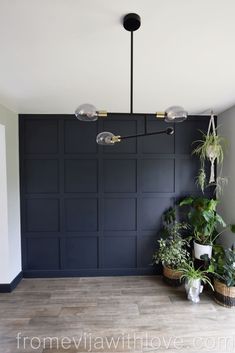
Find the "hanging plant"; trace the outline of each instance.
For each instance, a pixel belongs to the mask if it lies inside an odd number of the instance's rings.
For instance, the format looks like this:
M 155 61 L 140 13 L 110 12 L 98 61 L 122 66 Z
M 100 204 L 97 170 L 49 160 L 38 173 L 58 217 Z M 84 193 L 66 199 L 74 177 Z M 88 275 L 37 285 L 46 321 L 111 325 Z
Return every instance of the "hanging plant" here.
M 193 150 L 193 154 L 196 154 L 200 159 L 201 166 L 200 167 L 196 182 L 200 187 L 203 193 L 207 184 L 207 177 L 205 169 L 205 162 L 208 161 L 210 162 L 210 170 L 209 185 L 215 185 L 217 193 L 222 193 L 223 187 L 227 182 L 227 178 L 222 177 L 222 169 L 224 157 L 224 152 L 226 145 L 226 140 L 217 133 L 215 126 L 214 116 L 212 112 L 209 124 L 207 134 L 200 130 L 203 139 L 193 142 L 198 143 L 197 147 Z M 215 179 L 215 168 L 216 162 L 219 167 L 219 176 Z
M 196 184 L 200 187 L 203 192 L 204 192 L 204 191 L 206 184 L 206 175 L 204 167 L 202 167 L 199 169 L 199 173 L 196 179 Z

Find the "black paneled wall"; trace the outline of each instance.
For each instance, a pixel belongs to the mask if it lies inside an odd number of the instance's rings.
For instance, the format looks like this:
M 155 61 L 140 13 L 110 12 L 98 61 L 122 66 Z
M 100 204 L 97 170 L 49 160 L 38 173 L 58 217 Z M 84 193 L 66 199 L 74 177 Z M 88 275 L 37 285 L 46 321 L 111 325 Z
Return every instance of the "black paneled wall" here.
M 191 119 L 175 126 L 175 136 L 162 135 L 128 140 L 109 148 L 96 145 L 96 134 L 101 131 L 110 131 L 116 134 L 125 135 L 144 132 L 144 117 L 114 114 L 95 123 L 80 122 L 72 116 L 36 115 L 20 116 L 21 203 L 22 219 L 22 240 L 24 275 L 29 276 L 39 276 L 139 274 L 154 273 L 150 265 L 160 226 L 162 213 L 173 204 L 175 199 L 190 193 L 198 193 L 195 183 L 195 178 L 198 168 L 198 161 L 191 157 L 192 141 L 200 137 L 198 129 L 206 130 L 208 121 L 203 119 Z M 147 131 L 153 131 L 165 128 L 168 124 L 158 121 L 152 116 L 147 116 Z

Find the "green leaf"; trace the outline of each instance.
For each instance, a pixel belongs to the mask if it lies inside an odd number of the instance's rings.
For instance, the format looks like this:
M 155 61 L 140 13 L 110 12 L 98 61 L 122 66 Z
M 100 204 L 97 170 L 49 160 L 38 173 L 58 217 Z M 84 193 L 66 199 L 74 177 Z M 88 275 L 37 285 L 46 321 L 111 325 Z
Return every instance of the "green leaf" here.
M 214 218 L 214 212 L 213 212 L 209 210 L 210 211 L 204 211 L 203 210 L 202 215 L 207 222 L 211 222 Z
M 217 222 L 223 226 L 224 227 L 226 227 L 226 224 L 222 218 L 219 214 L 216 214 L 216 218 Z
M 186 198 L 180 202 L 180 206 L 189 205 L 191 205 L 193 203 L 194 199 L 195 198 L 189 197 L 187 198 Z

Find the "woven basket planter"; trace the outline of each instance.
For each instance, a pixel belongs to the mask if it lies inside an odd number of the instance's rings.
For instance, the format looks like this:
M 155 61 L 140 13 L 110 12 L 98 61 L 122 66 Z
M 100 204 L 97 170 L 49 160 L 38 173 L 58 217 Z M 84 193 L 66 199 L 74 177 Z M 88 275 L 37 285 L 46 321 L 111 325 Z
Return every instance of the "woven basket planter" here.
M 222 306 L 230 308 L 235 306 L 235 287 L 228 287 L 223 283 L 217 280 L 216 279 L 214 283 L 215 295 L 215 301 Z
M 163 278 L 164 282 L 170 285 L 170 286 L 177 287 L 181 285 L 182 283 L 181 279 L 180 278 L 182 275 L 183 274 L 179 271 L 163 266 Z

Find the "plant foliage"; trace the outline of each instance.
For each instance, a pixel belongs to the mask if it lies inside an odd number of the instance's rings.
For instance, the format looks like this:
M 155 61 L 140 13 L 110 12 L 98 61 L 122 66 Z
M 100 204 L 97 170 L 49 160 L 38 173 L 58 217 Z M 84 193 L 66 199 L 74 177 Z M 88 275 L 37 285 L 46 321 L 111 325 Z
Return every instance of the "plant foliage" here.
M 222 164 L 224 159 L 224 149 L 226 145 L 226 140 L 218 134 L 214 135 L 213 133 L 209 133 L 208 135 L 201 130 L 200 131 L 202 135 L 202 139 L 200 140 L 195 141 L 194 143 L 198 143 L 197 147 L 194 149 L 193 154 L 196 154 L 200 159 L 203 163 L 204 163 L 207 158 L 208 160 L 208 148 L 212 148 L 210 147 L 213 146 L 213 151 L 215 152 L 216 160 L 217 158 L 217 163 Z
M 187 279 L 189 282 L 193 280 L 201 280 L 202 283 L 207 284 L 205 283 L 209 284 L 212 289 L 213 289 L 210 278 L 207 276 L 208 270 L 195 269 L 195 267 L 193 261 L 190 261 L 188 264 L 187 262 L 178 270 L 183 273 L 182 274 L 181 278 L 182 280 Z
M 177 237 L 170 237 L 166 239 L 162 239 L 158 240 L 159 246 L 158 250 L 157 250 L 153 256 L 153 259 L 154 263 L 158 264 L 158 263 L 162 262 L 163 265 L 172 269 L 177 269 L 185 263 L 187 262 L 190 256 L 188 250 L 185 248 L 188 246 L 188 242 L 184 239 L 183 239 L 179 236 L 175 236 Z
M 218 204 L 218 200 L 210 199 L 199 197 L 189 197 L 180 202 L 180 206 L 190 206 L 190 209 L 188 213 L 188 220 L 193 230 L 195 241 L 200 244 L 207 245 L 212 245 L 221 233 L 216 232 L 216 227 L 219 225 L 223 227 L 227 227 L 225 223 L 221 216 L 216 212 L 216 208 Z
M 233 249 L 228 249 L 224 251 L 226 252 L 225 253 L 224 259 L 223 272 L 221 276 L 219 272 L 218 274 L 219 276 L 228 287 L 230 287 L 235 286 L 235 250 Z
M 172 269 L 176 269 L 183 264 L 189 260 L 190 255 L 188 250 L 189 244 L 189 240 L 182 237 L 182 233 L 188 229 L 188 225 L 185 223 L 176 222 L 175 209 L 170 208 L 163 216 L 163 226 L 162 233 L 163 237 L 158 240 L 158 248 L 153 257 L 153 262 L 157 264 L 161 262 L 166 266 Z
M 200 160 L 201 166 L 199 170 L 199 173 L 197 177 L 196 182 L 200 187 L 203 193 L 207 185 L 207 177 L 205 169 L 205 164 L 206 160 L 210 160 L 209 151 L 213 151 L 214 157 L 217 163 L 221 168 L 220 175 L 216 179 L 215 183 L 211 183 L 210 185 L 214 185 L 216 190 L 218 194 L 221 194 L 223 190 L 223 187 L 227 184 L 228 180 L 226 177 L 222 177 L 222 168 L 224 157 L 224 152 L 227 146 L 227 141 L 217 133 L 215 134 L 211 133 L 207 134 L 200 130 L 203 139 L 192 142 L 197 144 L 192 153 L 198 156 Z
M 212 253 L 212 257 L 210 261 L 210 268 L 213 269 L 214 272 L 221 276 L 223 275 L 224 267 L 225 252 L 223 246 L 218 244 L 214 244 L 213 246 Z

